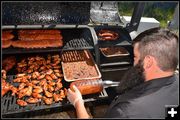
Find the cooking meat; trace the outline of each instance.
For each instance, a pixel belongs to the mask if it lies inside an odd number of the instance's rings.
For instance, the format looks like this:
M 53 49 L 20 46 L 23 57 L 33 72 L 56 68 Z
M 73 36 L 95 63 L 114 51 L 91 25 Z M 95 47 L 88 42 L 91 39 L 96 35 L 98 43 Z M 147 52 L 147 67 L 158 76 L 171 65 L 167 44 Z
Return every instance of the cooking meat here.
M 11 85 L 4 80 L 5 77 L 6 79 L 6 71 L 2 69 L 2 89 L 2 95 L 3 95 L 9 91 L 12 91 L 12 96 L 17 95 L 18 100 L 17 104 L 21 106 L 25 106 L 29 103 L 36 103 L 42 100 L 47 104 L 52 104 L 53 100 L 56 102 L 61 101 L 66 97 L 64 92 L 66 91 L 62 90 L 63 86 L 62 81 L 62 76 L 63 78 L 62 71 L 59 69 L 53 69 L 54 66 L 60 66 L 60 60 L 61 60 L 59 55 L 48 55 L 48 56 L 46 60 L 46 58 L 39 56 L 24 58 L 18 63 L 17 64 L 17 69 L 19 73 L 17 74 L 15 79 L 13 80 L 18 86 L 14 87 L 16 86 Z M 41 71 L 38 69 L 44 66 L 46 70 Z M 28 74 L 28 70 L 32 70 L 33 71 Z M 50 60 L 50 63 L 47 63 L 47 59 L 49 60 Z M 37 67 L 37 70 L 35 70 L 35 67 Z M 57 64 L 53 66 L 52 67 L 53 64 Z M 56 94 L 58 95 L 53 95 Z
M 18 36 L 19 40 L 26 41 L 39 41 L 48 40 L 46 39 L 51 40 L 62 40 L 63 36 L 62 38 L 62 35 L 58 34 L 19 34 Z
M 28 105 L 26 101 L 18 99 L 17 102 L 18 105 L 23 106 L 27 106 Z
M 7 48 L 11 46 L 12 45 L 12 41 L 10 40 L 6 40 L 2 41 L 2 48 Z
M 52 97 L 54 95 L 52 93 L 47 91 L 46 89 L 44 92 L 47 97 Z
M 35 93 L 39 93 L 43 92 L 43 90 L 41 86 L 34 86 L 33 92 Z
M 62 101 L 63 100 L 60 94 L 58 94 L 54 93 L 53 96 L 55 102 Z
M 20 30 L 19 29 L 18 34 L 61 34 L 61 31 L 59 30 Z
M 42 97 L 42 95 L 36 92 L 33 92 L 32 95 L 34 98 L 41 99 Z
M 27 103 L 32 103 L 32 104 L 40 102 L 40 99 L 36 98 L 33 98 L 31 97 L 25 101 L 29 102 Z
M 113 31 L 109 30 L 100 30 L 98 34 L 99 40 L 114 40 L 118 39 L 119 35 L 119 34 Z
M 52 104 L 53 100 L 53 98 L 48 98 L 44 96 L 43 95 L 43 99 L 45 103 L 45 104 L 49 105 Z
M 45 39 L 47 40 L 40 40 L 36 41 L 38 40 L 33 40 L 29 41 L 25 40 L 21 41 L 22 40 L 13 41 L 12 44 L 13 47 L 24 48 L 40 48 L 55 47 L 62 47 L 63 45 L 63 41 L 61 40 L 51 40 Z
M 106 56 L 109 57 L 107 56 L 111 56 L 114 55 L 112 56 L 124 55 L 128 55 L 128 52 L 125 48 L 121 47 L 108 47 L 104 48 L 100 48 L 101 52 Z
M 1 96 L 4 96 L 7 92 L 11 90 L 10 87 L 11 87 L 9 83 L 8 83 L 3 79 L 1 77 L 1 84 L 2 82 L 1 86 L 2 86 Z
M 11 84 L 10 89 L 12 92 L 11 96 L 12 95 L 13 97 L 16 93 L 17 95 L 18 89 L 19 88 L 17 88 L 12 85 Z
M 98 78 L 99 76 L 97 69 L 97 68 L 94 63 L 89 51 L 85 50 L 83 51 L 68 51 L 64 53 L 63 52 L 62 62 L 63 60 L 62 66 L 64 73 L 65 79 L 68 80 L 76 80 L 92 78 Z M 80 57 L 81 57 L 81 60 L 78 60 L 75 58 Z M 76 55 L 75 55 L 72 53 L 76 53 Z
M 14 35 L 10 32 L 8 32 L 2 31 L 2 41 L 10 40 L 14 38 Z

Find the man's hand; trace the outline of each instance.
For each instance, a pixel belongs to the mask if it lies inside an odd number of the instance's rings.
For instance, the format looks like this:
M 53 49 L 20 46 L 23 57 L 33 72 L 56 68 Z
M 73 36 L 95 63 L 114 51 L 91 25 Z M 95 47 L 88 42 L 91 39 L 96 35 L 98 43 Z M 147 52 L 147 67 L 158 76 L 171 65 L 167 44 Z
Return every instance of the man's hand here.
M 69 88 L 67 93 L 67 97 L 68 99 L 71 103 L 71 105 L 72 103 L 75 108 L 77 106 L 75 106 L 78 101 L 83 103 L 84 105 L 84 102 L 82 98 L 82 96 L 80 92 L 76 86 L 75 85 L 73 86 L 74 92 Z

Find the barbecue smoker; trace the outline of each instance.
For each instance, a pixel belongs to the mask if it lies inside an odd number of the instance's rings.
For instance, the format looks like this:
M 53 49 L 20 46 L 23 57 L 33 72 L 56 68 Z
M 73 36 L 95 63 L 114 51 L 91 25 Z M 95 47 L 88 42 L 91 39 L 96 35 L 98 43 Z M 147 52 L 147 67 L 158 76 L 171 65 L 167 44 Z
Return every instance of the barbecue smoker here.
M 75 56 L 76 60 L 81 60 L 76 53 L 78 51 L 84 51 L 88 52 L 97 71 L 97 76 L 93 77 L 92 78 L 101 81 L 98 83 L 102 83 L 107 85 L 117 86 L 113 85 L 116 81 L 120 79 L 121 75 L 133 64 L 133 52 L 131 43 L 132 41 L 129 32 L 136 30 L 142 13 L 143 3 L 137 4 L 135 8 L 133 15 L 136 19 L 132 19 L 131 23 L 127 26 L 124 25 L 123 20 L 118 13 L 118 8 L 116 2 L 77 2 L 33 2 L 4 2 L 2 5 L 2 31 L 11 30 L 14 37 L 11 41 L 17 41 L 19 38 L 19 30 L 60 30 L 61 32 L 63 44 L 64 45 L 56 47 L 24 48 L 11 46 L 6 48 L 2 48 L 2 60 L 11 56 L 16 56 L 16 64 L 11 70 L 7 71 L 6 81 L 16 86 L 18 85 L 12 81 L 17 78 L 17 64 L 23 59 L 27 59 L 28 57 L 37 56 L 37 55 L 48 59 L 47 55 L 59 55 L 62 60 L 63 58 L 63 54 L 67 52 L 67 56 Z M 8 116 L 20 113 L 31 113 L 37 111 L 48 109 L 60 108 L 61 109 L 70 106 L 69 102 L 66 97 L 62 101 L 56 102 L 53 101 L 52 104 L 48 105 L 41 101 L 36 104 L 29 104 L 26 106 L 19 106 L 17 103 L 17 96 L 12 96 L 10 91 L 1 98 L 1 106 L 2 115 L 8 117 Z M 84 95 L 85 104 L 96 102 L 108 101 L 113 98 L 112 93 L 116 93 L 115 92 L 114 88 L 103 88 L 101 92 L 92 94 Z M 114 40 L 100 40 L 99 34 L 101 30 L 111 31 L 115 32 L 119 36 Z M 65 76 L 62 79 L 63 90 L 64 88 L 68 89 L 70 87 L 70 83 L 76 81 L 76 78 L 72 79 L 68 78 Z M 114 50 L 124 49 L 127 51 L 123 54 L 119 53 L 116 54 L 110 53 L 106 50 L 116 47 L 118 48 Z M 64 61 L 62 65 L 62 71 L 64 75 L 66 70 L 64 70 L 63 65 L 67 65 Z M 103 81 L 107 80 L 112 80 L 103 83 Z M 82 79 L 85 81 L 91 78 L 86 78 L 88 79 Z M 70 74 L 67 71 L 66 74 Z M 30 43 L 26 43 L 30 45 Z M 114 81 L 114 83 L 110 82 Z

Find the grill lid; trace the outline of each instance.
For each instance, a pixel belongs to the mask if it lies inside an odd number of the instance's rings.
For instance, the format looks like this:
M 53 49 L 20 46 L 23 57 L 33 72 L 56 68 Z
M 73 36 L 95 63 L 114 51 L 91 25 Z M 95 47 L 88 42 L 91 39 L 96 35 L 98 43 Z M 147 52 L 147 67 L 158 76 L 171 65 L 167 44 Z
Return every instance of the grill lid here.
M 92 22 L 98 24 L 109 24 L 113 25 L 115 24 L 119 24 L 123 26 L 124 24 L 120 17 L 120 15 L 118 11 L 118 3 L 114 1 L 99 1 L 101 2 L 94 1 L 96 2 L 91 2 L 91 6 L 90 15 Z
M 90 2 L 3 2 L 2 5 L 2 25 L 49 25 L 54 24 L 52 25 L 61 24 L 77 24 L 75 25 L 83 24 L 87 24 L 89 23 L 90 13 Z

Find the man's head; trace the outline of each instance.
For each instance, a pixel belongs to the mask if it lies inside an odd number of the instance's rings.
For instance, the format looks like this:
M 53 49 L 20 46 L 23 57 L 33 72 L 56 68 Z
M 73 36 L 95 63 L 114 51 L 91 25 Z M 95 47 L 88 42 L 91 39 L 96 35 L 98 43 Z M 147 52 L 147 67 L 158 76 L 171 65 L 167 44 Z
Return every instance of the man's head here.
M 154 28 L 149 30 L 148 30 L 140 34 L 133 40 L 134 52 L 134 66 L 129 69 L 124 75 L 121 80 L 119 86 L 116 88 L 117 92 L 121 93 L 125 92 L 142 83 L 146 81 L 151 80 L 157 78 L 164 77 L 172 75 L 177 66 L 178 62 L 178 37 L 174 34 L 167 30 L 162 29 L 158 28 Z
M 133 40 L 134 52 L 134 65 L 135 65 L 140 61 L 142 61 L 145 76 L 146 80 L 150 80 L 154 78 L 164 77 L 173 74 L 174 70 L 176 70 L 176 69 L 178 62 L 178 37 L 173 33 L 168 30 L 159 28 L 155 28 L 144 31 L 140 34 Z

